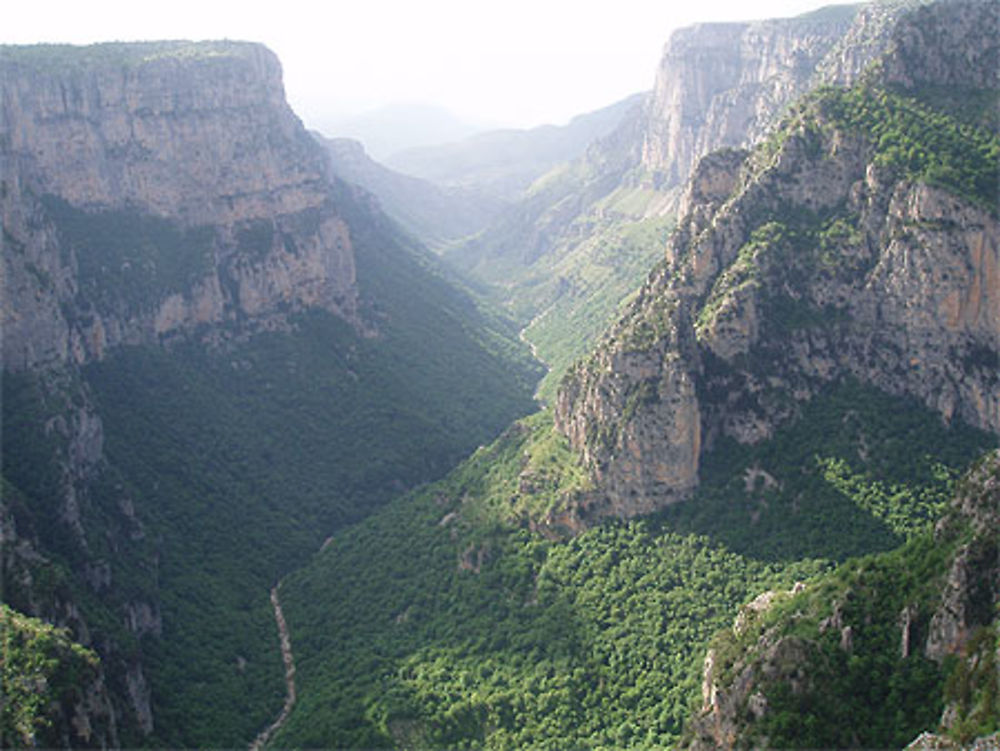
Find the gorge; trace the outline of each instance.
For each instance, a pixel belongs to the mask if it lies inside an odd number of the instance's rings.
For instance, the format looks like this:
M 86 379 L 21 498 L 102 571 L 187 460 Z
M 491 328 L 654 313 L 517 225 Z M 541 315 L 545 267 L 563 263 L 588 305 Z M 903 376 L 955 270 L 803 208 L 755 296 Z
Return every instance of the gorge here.
M 0 47 L 3 250 L 3 481 L 0 505 L 4 640 L 4 745 L 62 747 L 276 747 L 373 748 L 671 747 L 698 748 L 902 747 L 914 740 L 959 746 L 1000 731 L 998 440 L 1000 433 L 1000 11 L 988 0 L 940 0 L 828 7 L 790 20 L 692 26 L 668 39 L 652 91 L 609 109 L 583 153 L 500 197 L 470 171 L 461 189 L 389 172 L 349 144 L 310 134 L 286 103 L 278 59 L 260 44 L 221 41 Z M 509 172 L 527 175 L 547 158 L 533 152 Z

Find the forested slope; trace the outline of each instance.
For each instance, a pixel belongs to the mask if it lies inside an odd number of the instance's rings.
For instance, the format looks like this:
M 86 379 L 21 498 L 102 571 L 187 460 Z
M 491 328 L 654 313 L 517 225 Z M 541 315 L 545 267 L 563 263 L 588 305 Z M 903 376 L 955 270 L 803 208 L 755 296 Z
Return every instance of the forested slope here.
M 334 529 L 362 517 L 407 487 L 439 477 L 464 456 L 533 408 L 532 391 L 540 373 L 513 325 L 458 288 L 433 256 L 383 215 L 370 195 L 330 176 L 325 155 L 285 103 L 279 62 L 258 44 L 178 42 L 0 49 L 2 77 L 3 237 L 3 598 L 13 609 L 60 626 L 100 658 L 95 669 L 103 690 L 75 707 L 53 695 L 53 725 L 37 729 L 40 745 L 231 745 L 250 741 L 277 713 L 284 694 L 268 591 L 275 581 L 304 561 Z

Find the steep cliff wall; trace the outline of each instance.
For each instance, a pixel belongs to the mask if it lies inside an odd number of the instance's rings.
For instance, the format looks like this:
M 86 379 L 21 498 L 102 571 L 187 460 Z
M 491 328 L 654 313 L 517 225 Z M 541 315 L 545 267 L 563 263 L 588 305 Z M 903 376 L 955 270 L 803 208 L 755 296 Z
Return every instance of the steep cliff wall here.
M 14 483 L 4 502 L 4 599 L 24 611 L 71 629 L 75 638 L 101 652 L 97 678 L 103 692 L 56 720 L 65 736 L 51 741 L 67 745 L 133 742 L 153 731 L 150 686 L 137 640 L 161 632 L 156 541 L 148 539 L 132 496 L 104 456 L 105 426 L 77 366 L 101 359 L 120 344 L 156 344 L 182 335 L 218 339 L 262 329 L 288 328 L 287 314 L 309 307 L 323 308 L 356 322 L 355 260 L 348 225 L 339 214 L 323 154 L 285 103 L 279 64 L 271 52 L 257 45 L 233 43 L 102 44 L 84 48 L 44 46 L 0 49 L 0 212 L 3 222 L 3 290 L 0 300 L 4 371 L 4 477 Z
M 326 152 L 302 127 L 283 99 L 278 63 L 266 49 L 248 43 L 164 43 L 0 49 L 0 204 L 3 222 L 2 523 L 4 601 L 20 612 L 69 629 L 73 640 L 100 655 L 96 681 L 105 688 L 93 701 L 52 707 L 65 734 L 43 740 L 51 745 L 229 746 L 253 739 L 280 706 L 281 660 L 272 640 L 273 616 L 266 594 L 275 580 L 306 560 L 331 530 L 363 516 L 406 487 L 432 478 L 533 406 L 530 393 L 538 372 L 512 326 L 450 283 L 434 257 L 382 213 L 371 196 L 331 175 Z
M 349 231 L 333 205 L 326 165 L 320 150 L 285 103 L 279 63 L 263 46 L 235 43 L 152 43 L 68 48 L 46 46 L 4 49 L 0 54 L 0 158 L 4 164 L 2 193 L 5 277 L 3 312 L 5 368 L 17 370 L 101 358 L 110 345 L 153 341 L 203 325 L 254 319 L 262 326 L 277 326 L 288 308 L 319 305 L 350 318 L 355 314 L 354 264 Z M 136 299 L 121 301 L 109 288 L 124 285 L 140 286 Z
M 866 67 L 888 48 L 893 21 L 908 4 L 898 2 L 851 6 L 833 6 L 793 18 L 747 23 L 701 24 L 674 32 L 664 49 L 642 139 L 642 163 L 663 187 L 682 186 L 699 158 L 721 147 L 746 147 L 757 141 L 777 120 L 794 100 L 820 83 L 852 84 Z
M 784 127 L 750 154 L 731 150 L 701 161 L 683 203 L 687 210 L 660 266 L 597 353 L 568 376 L 557 401 L 557 423 L 604 486 L 611 514 L 640 513 L 683 497 L 697 483 L 699 455 L 724 434 L 746 443 L 766 438 L 825 382 L 851 376 L 891 393 L 914 395 L 948 420 L 959 419 L 984 430 L 1000 433 L 1000 383 L 997 375 L 1000 323 L 1000 228 L 996 213 L 997 135 L 933 108 L 916 95 L 925 89 L 900 91 L 905 45 L 897 45 L 884 64 L 893 76 L 889 83 L 824 90 L 791 113 Z M 995 8 L 986 3 L 941 3 L 897 28 L 900 38 L 913 38 L 908 29 L 955 23 L 997 28 Z M 921 71 L 941 63 L 932 80 L 957 81 L 962 73 L 932 55 L 931 38 L 946 45 L 949 34 L 921 34 Z M 972 36 L 981 43 L 965 53 L 995 70 L 996 44 L 984 35 Z M 964 80 L 970 89 L 981 83 L 979 68 Z

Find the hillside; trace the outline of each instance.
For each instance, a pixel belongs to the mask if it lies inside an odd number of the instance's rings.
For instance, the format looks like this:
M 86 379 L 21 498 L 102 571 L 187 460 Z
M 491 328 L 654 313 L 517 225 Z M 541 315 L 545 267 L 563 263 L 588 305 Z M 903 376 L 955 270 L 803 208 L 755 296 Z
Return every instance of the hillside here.
M 269 51 L 252 43 L 177 43 L 3 48 L 0 126 L 3 162 L 3 457 L 4 601 L 20 612 L 68 628 L 71 638 L 100 656 L 99 682 L 107 690 L 37 733 L 40 745 L 228 745 L 252 738 L 277 712 L 282 700 L 281 663 L 272 646 L 271 584 L 308 557 L 334 529 L 365 515 L 403 489 L 436 477 L 531 406 L 537 371 L 511 325 L 450 284 L 434 257 L 383 215 L 369 195 L 332 177 L 325 155 L 285 103 L 279 64 Z
M 996 8 L 983 2 L 934 3 L 893 17 L 879 63 L 849 87 L 820 87 L 796 104 L 773 132 L 751 149 L 728 149 L 701 159 L 687 188 L 667 254 L 591 356 L 580 361 L 562 382 L 553 409 L 518 423 L 440 482 L 393 504 L 347 534 L 336 535 L 316 558 L 279 587 L 299 664 L 300 699 L 276 745 L 468 747 L 671 746 L 703 732 L 696 720 L 708 631 L 729 626 L 743 603 L 769 601 L 766 591 L 798 591 L 774 617 L 806 611 L 805 629 L 836 610 L 830 582 L 857 582 L 893 596 L 863 595 L 886 624 L 913 604 L 911 644 L 921 643 L 941 592 L 930 573 L 947 571 L 955 548 L 928 542 L 965 467 L 998 441 L 997 201 L 998 131 L 989 104 L 996 101 Z M 864 603 L 818 643 L 823 655 L 852 626 L 858 661 L 839 671 L 849 651 L 819 665 L 815 680 L 766 694 L 772 711 L 755 732 L 784 744 L 892 745 L 936 729 L 946 695 L 956 702 L 959 733 L 990 732 L 996 718 L 988 675 L 969 661 L 958 673 L 931 660 L 869 656 Z M 717 693 L 719 708 L 743 712 L 746 696 L 725 700 L 728 681 L 748 664 L 779 680 L 813 670 L 802 649 L 741 655 L 742 641 L 726 653 Z M 892 706 L 894 713 L 869 712 L 864 729 L 825 709 L 858 697 L 862 682 L 871 707 Z M 996 547 L 995 530 L 987 524 L 976 557 L 982 563 Z M 974 606 L 1000 599 L 991 573 Z M 806 705 L 817 708 L 808 726 L 793 722 Z M 984 656 L 991 648 L 989 629 L 974 648 Z M 985 485 L 983 502 L 995 504 L 995 488 Z M 881 625 L 870 639 L 886 644 Z M 949 674 L 955 688 L 939 693 Z
M 997 438 L 958 426 L 947 430 L 935 415 L 909 400 L 889 400 L 875 390 L 847 387 L 816 397 L 802 422 L 753 447 L 716 457 L 691 501 L 663 515 L 583 525 L 567 510 L 566 498 L 590 489 L 567 444 L 551 431 L 551 416 L 544 413 L 514 425 L 498 442 L 479 451 L 444 481 L 393 503 L 348 532 L 336 534 L 310 564 L 283 581 L 279 589 L 296 656 L 298 701 L 275 745 L 321 747 L 645 747 L 670 747 L 678 742 L 700 690 L 705 646 L 713 633 L 730 624 L 740 605 L 769 590 L 787 590 L 852 556 L 893 550 L 905 540 L 907 527 L 925 529 L 945 504 L 956 470 Z
M 346 182 L 357 184 L 377 197 L 383 210 L 407 231 L 431 249 L 440 252 L 465 237 L 477 233 L 502 211 L 507 202 L 484 191 L 470 188 L 440 186 L 434 183 L 391 170 L 369 157 L 359 142 L 343 138 L 331 139 L 316 135 L 330 156 L 332 172 Z
M 947 514 L 936 525 L 894 552 L 861 558 L 793 592 L 767 592 L 743 608 L 732 627 L 717 634 L 705 662 L 702 707 L 691 720 L 683 748 L 861 747 L 903 747 L 918 737 L 913 748 L 960 748 L 1000 730 L 1000 680 L 997 669 L 1000 538 L 1000 453 L 993 452 L 963 480 Z M 925 733 L 940 727 L 941 735 Z
M 596 111 L 576 116 L 566 125 L 544 125 L 529 129 L 510 129 L 489 131 L 441 145 L 405 150 L 387 157 L 383 162 L 392 169 L 446 187 L 458 187 L 476 190 L 506 201 L 514 200 L 537 178 L 558 164 L 571 160 L 582 154 L 591 142 L 613 131 L 642 96 L 636 95 Z
M 667 232 L 675 223 L 682 189 L 699 158 L 724 147 L 748 147 L 770 129 L 796 98 L 820 83 L 850 84 L 887 45 L 892 21 L 906 6 L 904 2 L 863 6 L 835 6 L 793 18 L 739 23 L 701 24 L 674 32 L 665 46 L 652 91 L 612 133 L 591 143 L 584 155 L 540 178 L 523 199 L 504 212 L 481 233 L 449 250 L 446 257 L 467 272 L 496 286 L 496 300 L 510 309 L 526 327 L 525 336 L 552 369 L 540 391 L 550 402 L 560 378 L 572 361 L 590 352 L 602 332 L 622 313 L 618 303 L 640 286 L 662 251 Z

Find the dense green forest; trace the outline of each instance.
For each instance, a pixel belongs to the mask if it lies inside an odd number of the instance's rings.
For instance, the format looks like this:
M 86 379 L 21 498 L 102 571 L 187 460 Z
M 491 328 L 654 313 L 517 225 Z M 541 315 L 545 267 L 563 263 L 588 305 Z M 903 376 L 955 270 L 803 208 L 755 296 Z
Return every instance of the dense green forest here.
M 127 650 L 141 650 L 153 691 L 154 744 L 167 746 L 230 745 L 234 738 L 252 738 L 279 711 L 284 693 L 268 590 L 280 577 L 304 562 L 332 531 L 360 518 L 412 485 L 439 477 L 477 446 L 494 438 L 511 420 L 534 409 L 532 391 L 541 372 L 509 322 L 458 289 L 432 257 L 377 214 L 351 198 L 344 189 L 342 209 L 359 228 L 353 237 L 366 334 L 325 311 L 293 314 L 289 330 L 245 335 L 237 320 L 215 347 L 192 339 L 165 346 L 121 347 L 75 374 L 42 377 L 7 374 L 3 380 L 3 471 L 22 533 L 35 533 L 51 556 L 48 578 L 35 577 L 36 596 L 58 593 L 82 604 L 95 639 L 110 638 Z M 167 222 L 140 216 L 89 215 L 58 204 L 68 240 L 91 249 L 82 292 L 100 309 L 116 306 L 103 267 L 119 270 L 124 253 L 144 281 L 128 304 L 143 305 L 143 292 L 184 283 L 163 260 L 175 245 L 190 246 Z M 82 499 L 86 552 L 66 533 L 58 458 L 61 438 L 43 426 L 71 418 L 74 405 L 92 403 L 103 422 L 104 458 Z M 130 635 L 113 611 L 114 604 L 159 602 L 163 634 Z M 120 563 L 109 568 L 115 589 L 99 597 L 70 573 L 86 570 L 91 557 Z M 87 227 L 134 228 L 131 242 L 94 244 Z M 119 528 L 117 503 L 130 502 L 142 527 Z
M 923 731 L 936 728 L 947 705 L 950 715 L 948 734 L 962 746 L 1000 729 L 1000 677 L 996 674 L 997 621 L 988 579 L 995 574 L 1000 546 L 996 528 L 973 519 L 969 512 L 994 521 L 997 507 L 995 480 L 1000 476 L 1000 457 L 994 452 L 955 488 L 963 510 L 949 509 L 933 531 L 924 522 L 905 544 L 891 551 L 853 558 L 798 593 L 779 593 L 766 610 L 743 610 L 740 628 L 725 629 L 713 638 L 714 668 L 724 685 L 731 685 L 734 675 L 752 669 L 760 682 L 755 688 L 767 703 L 768 712 L 748 729 L 743 729 L 746 739 L 778 748 L 899 748 L 908 744 Z M 972 591 L 969 633 L 962 652 L 936 662 L 925 655 L 920 640 L 926 639 L 956 565 L 967 572 Z M 799 680 L 788 680 L 780 664 L 765 672 L 759 668 L 780 641 L 802 656 L 793 667 Z
M 888 394 L 842 373 L 905 389 L 936 366 L 986 405 L 999 363 L 980 326 L 921 321 L 875 331 L 857 348 L 873 359 L 846 367 L 835 348 L 851 325 L 858 284 L 884 284 L 890 307 L 908 302 L 871 272 L 884 261 L 881 209 L 918 183 L 944 189 L 966 216 L 996 220 L 1000 161 L 998 91 L 933 85 L 884 85 L 876 63 L 851 88 L 821 87 L 785 110 L 784 121 L 747 153 L 735 192 L 716 215 L 696 218 L 699 261 L 673 245 L 669 281 L 664 250 L 675 223 L 671 200 L 638 163 L 648 132 L 550 172 L 495 226 L 437 259 L 381 213 L 374 197 L 332 178 L 323 205 L 349 228 L 359 306 L 345 317 L 287 302 L 265 323 L 244 313 L 225 265 L 265 261 L 279 245 L 294 256 L 296 242 L 267 217 L 230 226 L 190 226 L 125 205 L 98 209 L 29 190 L 11 206 L 50 268 L 26 260 L 29 244 L 10 235 L 22 282 L 67 348 L 96 321 L 137 321 L 215 272 L 230 299 L 225 323 L 88 355 L 70 352 L 62 364 L 0 378 L 0 543 L 3 602 L 0 607 L 0 747 L 69 745 L 76 706 L 87 703 L 89 740 L 117 738 L 121 746 L 228 748 L 247 743 L 278 716 L 287 693 L 269 590 L 277 588 L 297 667 L 295 708 L 270 743 L 279 748 L 668 748 L 693 740 L 707 649 L 721 686 L 751 665 L 768 711 L 739 717 L 746 740 L 778 748 L 903 747 L 949 712 L 950 734 L 959 744 L 1000 730 L 1000 620 L 997 616 L 998 531 L 959 518 L 950 499 L 969 488 L 962 475 L 998 438 L 940 413 L 966 414 L 957 388 L 939 403 Z M 621 404 L 588 421 L 588 448 L 617 449 L 631 419 L 661 398 L 659 380 L 673 365 L 657 349 L 682 338 L 694 382 L 698 487 L 685 499 L 638 518 L 588 518 L 603 490 L 545 408 L 574 362 L 607 369 L 601 398 L 625 382 Z M 180 43 L 0 49 L 0 61 L 45 73 L 74 66 L 125 75 L 149 57 L 212 59 L 258 55 L 253 45 Z M 909 643 L 924 643 L 953 562 L 963 557 L 989 574 L 973 585 L 975 626 L 960 653 L 932 660 Z M 727 437 L 723 419 L 774 406 L 753 444 Z M 822 166 L 848 177 L 836 204 L 803 175 Z M 975 306 L 994 301 L 995 266 L 980 252 Z M 941 363 L 918 362 L 907 350 L 919 337 L 952 337 L 935 353 Z M 793 644 L 797 662 L 760 670 L 776 640 Z M 614 357 L 584 359 L 623 309 L 629 313 L 605 340 Z M 730 324 L 747 349 L 730 357 L 714 352 Z M 872 215 L 847 208 L 873 184 Z M 313 232 L 321 210 L 307 208 L 291 219 Z M 713 281 L 693 301 L 683 297 L 695 276 Z M 766 611 L 744 606 L 768 590 L 776 593 Z M 904 257 L 915 221 L 894 234 Z M 781 670 L 809 676 L 794 687 Z M 943 238 L 955 222 L 934 219 Z
M 276 745 L 354 747 L 405 745 L 458 748 L 666 746 L 677 741 L 698 694 L 706 637 L 731 621 L 739 605 L 763 591 L 810 579 L 849 557 L 897 548 L 912 530 L 923 530 L 939 516 L 958 470 L 995 440 L 962 426 L 946 427 L 921 405 L 846 382 L 812 401 L 801 419 L 757 446 L 721 446 L 704 472 L 702 486 L 692 499 L 643 520 L 607 523 L 572 536 L 531 531 L 531 521 L 586 487 L 544 413 L 521 422 L 438 483 L 392 503 L 376 516 L 334 536 L 310 565 L 284 580 L 280 589 L 297 659 L 300 701 Z M 541 485 L 549 490 L 541 504 L 534 490 Z M 885 445 L 885 451 L 866 454 L 869 445 Z

